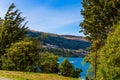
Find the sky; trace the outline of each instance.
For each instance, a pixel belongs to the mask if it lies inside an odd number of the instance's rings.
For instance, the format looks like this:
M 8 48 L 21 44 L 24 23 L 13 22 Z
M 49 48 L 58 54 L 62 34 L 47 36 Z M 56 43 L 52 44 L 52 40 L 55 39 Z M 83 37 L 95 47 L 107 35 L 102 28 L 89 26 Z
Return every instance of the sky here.
M 23 17 L 26 17 L 26 21 L 28 21 L 28 23 L 27 25 L 29 29 L 39 31 L 51 33 L 55 33 L 57 34 L 64 35 L 66 34 L 71 35 L 84 36 L 83 33 L 79 33 L 80 28 L 79 25 L 81 21 L 82 23 L 83 18 L 81 14 L 80 13 L 81 8 L 82 10 L 81 0 L 0 0 L 0 17 L 2 17 L 3 18 L 7 10 L 11 3 L 14 3 L 16 5 L 16 9 L 19 9 L 22 14 Z

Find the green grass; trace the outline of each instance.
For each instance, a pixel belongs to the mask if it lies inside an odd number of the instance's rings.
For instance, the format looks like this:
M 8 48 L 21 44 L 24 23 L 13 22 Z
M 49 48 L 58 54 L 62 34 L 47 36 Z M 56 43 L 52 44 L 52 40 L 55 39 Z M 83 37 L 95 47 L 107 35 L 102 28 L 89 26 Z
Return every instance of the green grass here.
M 24 72 L 12 71 L 8 71 L 0 70 L 0 77 L 11 78 L 9 79 L 18 80 L 80 80 L 76 78 L 73 78 L 65 77 L 55 74 L 48 74 L 38 73 L 28 72 Z

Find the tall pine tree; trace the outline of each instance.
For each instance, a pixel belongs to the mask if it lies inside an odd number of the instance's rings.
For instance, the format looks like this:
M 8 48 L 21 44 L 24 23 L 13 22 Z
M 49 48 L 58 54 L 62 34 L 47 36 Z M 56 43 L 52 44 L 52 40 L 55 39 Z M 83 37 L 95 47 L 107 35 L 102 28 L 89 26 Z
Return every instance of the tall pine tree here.
M 98 58 L 99 56 L 98 52 L 101 47 L 105 44 L 106 40 L 107 37 L 109 32 L 111 32 L 114 28 L 112 27 L 114 23 L 115 25 L 119 19 L 120 21 L 120 1 L 118 0 L 83 0 L 82 3 L 84 9 L 81 12 L 82 16 L 83 14 L 84 19 L 82 23 L 80 24 L 81 30 L 81 32 L 85 32 L 84 33 L 88 39 L 89 40 L 91 41 L 92 45 L 90 49 L 90 53 L 87 58 L 88 58 L 88 61 L 90 61 L 91 65 L 94 66 L 95 70 L 94 71 L 95 75 L 94 75 L 96 79 L 96 74 L 98 62 Z M 91 56 L 93 56 L 92 58 L 91 60 Z
M 10 47 L 11 43 L 13 43 L 20 40 L 25 36 L 27 29 L 25 26 L 26 26 L 26 23 L 24 24 L 21 23 L 26 19 L 21 17 L 21 12 L 19 12 L 18 8 L 16 11 L 15 9 L 15 5 L 12 3 L 8 9 L 7 13 L 6 13 L 1 25 L 0 30 L 0 56 L 4 54 L 5 53 L 5 49 L 9 47 Z

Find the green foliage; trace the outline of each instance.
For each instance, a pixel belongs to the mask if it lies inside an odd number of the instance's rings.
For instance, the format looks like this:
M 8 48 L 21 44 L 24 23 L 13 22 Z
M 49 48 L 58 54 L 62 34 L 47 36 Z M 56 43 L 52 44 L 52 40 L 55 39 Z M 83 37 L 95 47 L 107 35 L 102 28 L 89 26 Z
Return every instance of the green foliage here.
M 1 58 L 2 55 L 6 53 L 6 49 L 10 47 L 12 43 L 14 43 L 20 40 L 22 40 L 25 35 L 27 31 L 26 32 L 27 28 L 25 27 L 26 25 L 26 23 L 24 24 L 21 23 L 26 19 L 21 17 L 21 12 L 19 12 L 18 8 L 17 10 L 13 9 L 15 8 L 15 5 L 12 3 L 8 9 L 7 13 L 5 15 L 4 19 L 0 19 L 0 58 Z M 0 69 L 1 69 L 1 64 L 2 64 L 0 59 Z
M 21 23 L 26 19 L 21 17 L 21 11 L 20 13 L 18 9 L 16 10 L 14 10 L 15 6 L 14 4 L 11 4 L 10 7 L 9 7 L 7 12 L 2 22 L 2 25 L 0 27 L 0 56 L 4 54 L 5 53 L 5 49 L 10 47 L 11 43 L 13 43 L 20 40 L 24 37 L 26 33 L 26 29 L 28 29 L 24 26 L 26 26 L 26 23 L 24 24 Z
M 80 23 L 80 26 L 82 30 L 81 31 L 81 32 L 85 32 L 84 33 L 88 39 L 89 40 L 90 40 L 92 44 L 90 48 L 90 54 L 88 54 L 88 61 L 93 65 L 95 69 L 94 68 L 95 77 L 96 79 L 96 72 L 98 67 L 99 61 L 98 62 L 99 54 L 99 49 L 105 44 L 108 34 L 109 33 L 113 31 L 115 27 L 114 28 L 113 24 L 116 24 L 120 18 L 120 1 L 118 0 L 114 1 L 116 0 L 82 0 L 82 4 L 84 9 L 82 10 L 81 11 L 82 16 L 83 14 L 84 19 L 82 23 Z
M 25 71 L 36 71 L 37 67 L 38 69 L 39 59 L 39 46 L 36 46 L 40 43 L 36 43 L 33 41 L 18 41 L 20 42 L 13 43 L 10 48 L 9 47 L 6 51 L 6 54 L 3 55 L 1 59 L 2 61 L 2 69 L 6 70 L 10 70 Z
M 73 66 L 67 59 L 63 59 L 65 60 L 60 64 L 59 68 L 62 75 L 65 76 L 70 76 L 71 73 L 74 67 Z
M 40 54 L 40 67 L 43 73 L 57 73 L 58 71 L 58 65 L 57 60 L 58 62 L 58 57 L 51 53 L 45 52 L 47 53 L 44 53 Z
M 101 49 L 100 54 L 100 64 L 98 70 L 98 80 L 119 80 L 120 78 L 120 36 L 119 38 L 120 32 L 120 23 L 118 24 L 116 24 L 118 25 L 113 27 L 116 27 L 115 31 L 112 33 L 110 33 L 107 39 L 107 41 L 104 47 Z
M 84 20 L 80 25 L 82 29 L 82 32 L 86 33 L 84 34 L 88 36 L 89 40 L 93 41 L 94 40 L 99 40 L 99 39 L 103 40 L 107 38 L 107 35 L 110 30 L 111 32 L 111 27 L 113 27 L 112 25 L 117 23 L 118 20 L 120 20 L 120 5 L 119 0 L 113 1 L 115 0 L 82 0 L 82 4 L 84 8 L 81 12 L 82 16 L 83 14 Z
M 3 18 L 2 20 L 0 16 L 0 27 L 2 26 Z
M 89 80 L 89 79 L 92 80 L 94 77 L 94 66 L 90 65 L 89 69 L 88 67 L 86 78 L 88 78 L 85 80 Z
M 60 65 L 59 67 L 61 75 L 69 77 L 73 77 L 76 78 L 80 76 L 80 72 L 82 72 L 82 70 L 80 69 L 74 69 L 74 66 L 66 59 L 68 58 L 64 59 L 64 60 Z
M 70 75 L 70 77 L 78 78 L 79 77 L 81 72 L 82 72 L 82 69 L 76 68 L 77 69 L 73 69 Z

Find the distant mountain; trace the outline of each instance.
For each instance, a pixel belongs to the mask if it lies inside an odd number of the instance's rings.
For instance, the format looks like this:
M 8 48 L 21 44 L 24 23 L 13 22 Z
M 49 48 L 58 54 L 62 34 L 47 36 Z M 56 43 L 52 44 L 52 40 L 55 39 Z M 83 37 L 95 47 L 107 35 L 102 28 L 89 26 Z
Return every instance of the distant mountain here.
M 74 56 L 81 56 L 82 53 L 82 56 L 85 55 L 86 51 L 86 47 L 87 49 L 91 44 L 91 43 L 87 41 L 84 37 L 80 36 L 68 35 L 59 35 L 51 33 L 40 32 L 32 30 L 29 30 L 28 33 L 29 36 L 32 37 L 38 37 L 44 34 L 48 35 L 47 36 L 46 38 L 42 40 L 43 44 L 43 48 L 46 48 L 43 50 L 49 50 L 49 52 L 56 52 L 57 55 L 58 53 L 60 54 L 58 55 L 63 54 L 62 56 L 66 56 L 67 55 L 62 53 L 65 53 L 67 50 L 67 53 L 68 51 L 67 56 L 71 56 L 69 55 Z M 61 53 L 58 52 L 62 51 Z M 68 54 L 69 53 L 71 54 Z M 74 55 L 71 55 L 72 54 Z
M 73 40 L 82 41 L 88 42 L 87 38 L 86 40 L 85 37 L 72 35 L 60 35 L 67 39 Z

